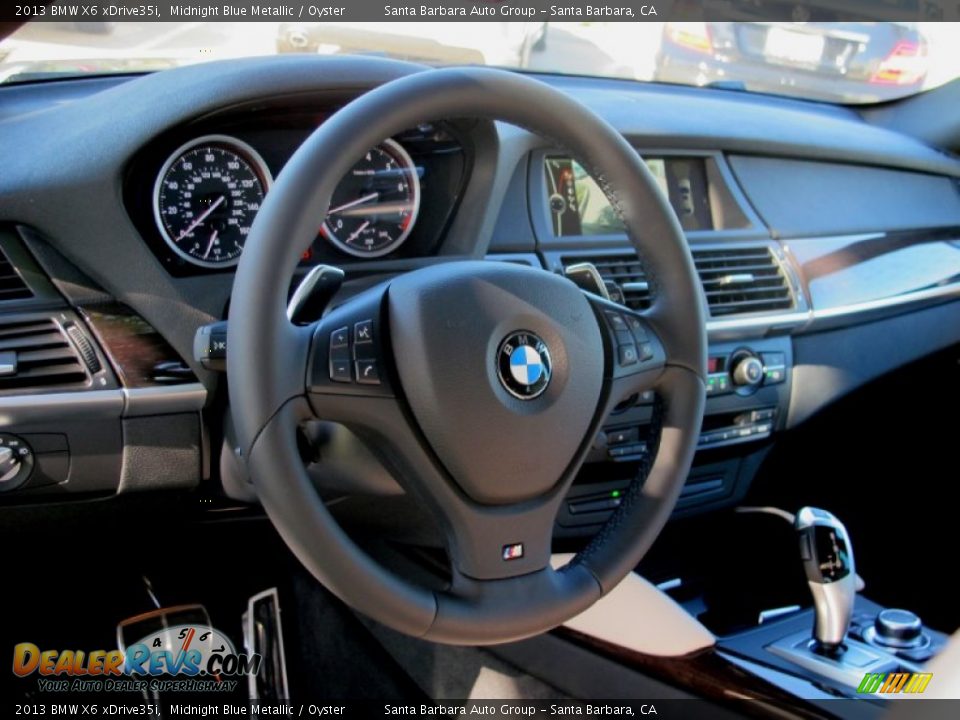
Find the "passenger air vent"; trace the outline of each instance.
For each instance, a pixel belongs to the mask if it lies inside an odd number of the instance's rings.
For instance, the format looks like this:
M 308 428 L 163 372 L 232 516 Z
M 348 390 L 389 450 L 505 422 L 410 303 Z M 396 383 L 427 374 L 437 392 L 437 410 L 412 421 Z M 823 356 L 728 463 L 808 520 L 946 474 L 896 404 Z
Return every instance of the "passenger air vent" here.
M 75 348 L 59 324 L 48 318 L 0 323 L 0 391 L 31 389 L 80 389 L 88 384 L 88 374 Z
M 563 267 L 580 263 L 591 263 L 595 266 L 610 290 L 615 290 L 609 287 L 610 283 L 614 283 L 623 295 L 623 304 L 634 310 L 641 310 L 649 308 L 651 302 L 649 287 L 641 265 L 635 254 L 625 254 L 591 257 L 574 256 L 562 258 Z M 611 291 L 611 299 L 617 301 L 616 292 Z
M 8 300 L 16 300 L 33 298 L 33 294 L 14 267 L 7 258 L 2 249 L 0 249 L 0 302 Z
M 712 317 L 721 317 L 737 314 L 765 312 L 790 309 L 794 306 L 794 301 L 788 284 L 778 263 L 766 245 L 746 248 L 711 249 L 693 249 L 692 254 L 701 280 Z

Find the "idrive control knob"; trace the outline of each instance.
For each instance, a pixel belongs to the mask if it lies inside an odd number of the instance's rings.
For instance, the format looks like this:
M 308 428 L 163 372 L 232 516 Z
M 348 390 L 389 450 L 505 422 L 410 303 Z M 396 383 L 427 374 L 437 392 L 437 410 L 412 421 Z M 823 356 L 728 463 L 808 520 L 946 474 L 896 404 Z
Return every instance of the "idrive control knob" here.
M 881 611 L 875 619 L 874 628 L 875 634 L 874 639 L 877 644 L 897 648 L 910 648 L 923 643 L 922 623 L 920 619 L 915 613 L 906 610 L 889 608 Z

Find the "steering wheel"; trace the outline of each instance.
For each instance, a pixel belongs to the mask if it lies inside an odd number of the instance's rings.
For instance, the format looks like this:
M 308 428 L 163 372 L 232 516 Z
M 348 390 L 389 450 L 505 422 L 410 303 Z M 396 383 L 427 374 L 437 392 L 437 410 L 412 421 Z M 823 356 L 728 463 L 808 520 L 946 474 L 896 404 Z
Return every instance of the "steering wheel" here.
M 525 638 L 557 626 L 592 605 L 636 566 L 668 519 L 690 467 L 703 414 L 706 343 L 703 300 L 689 249 L 673 212 L 639 155 L 611 126 L 576 101 L 538 81 L 500 70 L 473 68 L 422 71 L 390 82 L 359 97 L 324 122 L 292 156 L 267 196 L 249 234 L 235 280 L 228 325 L 229 396 L 240 447 L 263 507 L 290 549 L 324 586 L 353 608 L 403 633 L 445 643 L 490 644 Z M 571 153 L 594 177 L 622 220 L 645 268 L 654 299 L 651 308 L 639 314 L 584 292 L 567 279 L 540 269 L 493 261 L 447 261 L 407 273 L 357 294 L 308 327 L 292 326 L 285 313 L 291 279 L 303 251 L 315 237 L 337 183 L 372 145 L 423 121 L 464 117 L 505 121 L 534 132 Z M 371 558 L 340 527 L 316 493 L 298 453 L 297 424 L 317 418 L 344 424 L 368 442 L 406 490 L 439 520 L 450 559 L 451 581 L 443 591 L 404 579 Z M 618 508 L 587 547 L 559 570 L 550 566 L 552 532 L 557 512 L 603 421 L 620 401 L 651 388 L 656 392 L 660 432 L 654 459 L 623 494 Z

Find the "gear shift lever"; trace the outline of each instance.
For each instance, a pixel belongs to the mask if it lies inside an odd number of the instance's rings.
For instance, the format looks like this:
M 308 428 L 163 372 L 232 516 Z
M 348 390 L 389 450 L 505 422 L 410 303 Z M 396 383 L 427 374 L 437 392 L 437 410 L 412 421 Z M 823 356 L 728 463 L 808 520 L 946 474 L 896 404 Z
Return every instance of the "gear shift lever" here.
M 852 614 L 856 590 L 856 578 L 853 554 L 848 534 L 842 523 L 832 514 L 819 508 L 805 507 L 796 514 L 795 527 L 799 534 L 801 554 L 809 586 L 813 595 L 815 612 L 814 637 L 822 651 L 835 652 L 844 640 Z

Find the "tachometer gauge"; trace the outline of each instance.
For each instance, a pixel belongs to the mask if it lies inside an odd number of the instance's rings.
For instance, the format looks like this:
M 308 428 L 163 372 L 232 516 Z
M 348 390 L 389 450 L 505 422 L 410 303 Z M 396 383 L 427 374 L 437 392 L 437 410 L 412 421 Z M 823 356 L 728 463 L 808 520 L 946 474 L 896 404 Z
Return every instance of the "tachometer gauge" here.
M 260 156 L 247 144 L 229 136 L 211 135 L 195 139 L 176 150 L 161 169 L 154 188 L 154 213 L 158 228 L 165 241 L 177 255 L 195 265 L 213 268 L 230 267 L 239 261 L 247 235 L 272 180 L 268 168 Z
M 392 252 L 406 240 L 412 230 L 419 210 L 420 190 L 418 171 L 413 161 L 403 147 L 393 140 L 386 140 L 369 151 L 340 182 L 333 194 L 327 216 L 322 228 L 322 234 L 334 245 L 345 252 L 358 257 L 378 257 Z

